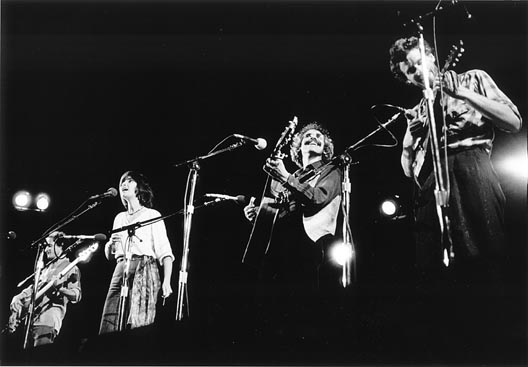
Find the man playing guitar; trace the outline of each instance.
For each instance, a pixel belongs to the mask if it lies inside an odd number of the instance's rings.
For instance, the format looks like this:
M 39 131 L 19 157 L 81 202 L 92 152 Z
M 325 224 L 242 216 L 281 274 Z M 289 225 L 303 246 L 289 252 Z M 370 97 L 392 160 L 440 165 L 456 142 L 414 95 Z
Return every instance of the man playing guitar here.
M 59 258 L 63 252 L 63 246 L 60 238 L 63 233 L 59 232 L 53 232 L 46 239 L 47 245 L 45 249 L 45 253 L 48 260 L 59 259 L 51 264 L 42 271 L 38 289 L 45 287 L 52 281 L 53 285 L 43 296 L 36 299 L 33 322 L 30 332 L 30 342 L 28 345 L 38 346 L 53 343 L 61 328 L 63 320 L 65 316 L 68 302 L 75 303 L 81 301 L 81 296 L 80 271 L 76 265 L 66 274 L 60 278 L 57 276 L 71 263 L 67 257 Z M 11 332 L 14 332 L 26 312 L 30 302 L 33 290 L 33 285 L 30 285 L 12 298 L 10 309 L 12 313 L 9 322 L 9 328 Z
M 334 167 L 301 184 L 299 180 L 303 173 L 319 167 L 330 160 L 334 153 L 333 141 L 327 131 L 317 123 L 312 123 L 303 127 L 293 138 L 291 149 L 291 160 L 302 168 L 292 174 L 287 170 L 282 159 L 273 156 L 267 160 L 264 169 L 278 185 L 272 186 L 281 186 L 279 203 L 274 203 L 271 198 L 264 198 L 268 203 L 261 206 L 260 211 L 275 207 L 279 211 L 268 250 L 260 267 L 261 292 L 260 306 L 266 325 L 277 325 L 283 330 L 276 330 L 270 337 L 292 333 L 297 338 L 304 338 L 315 331 L 311 326 L 319 314 L 316 308 L 319 292 L 319 267 L 323 259 L 323 252 L 329 243 L 333 242 L 341 200 L 341 190 L 342 172 L 340 168 Z M 259 207 L 251 203 L 244 208 L 245 217 L 251 222 L 257 218 Z

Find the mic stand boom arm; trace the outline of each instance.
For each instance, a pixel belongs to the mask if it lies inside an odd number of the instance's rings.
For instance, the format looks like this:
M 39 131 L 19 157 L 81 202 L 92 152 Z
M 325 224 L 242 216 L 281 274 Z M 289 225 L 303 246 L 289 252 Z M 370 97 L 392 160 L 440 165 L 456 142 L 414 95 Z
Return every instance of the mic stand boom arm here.
M 377 127 L 374 131 L 370 132 L 369 134 L 362 138 L 352 145 L 346 148 L 342 154 L 334 157 L 331 160 L 315 169 L 312 169 L 308 171 L 299 178 L 299 182 L 303 183 L 309 180 L 319 174 L 330 166 L 334 166 L 341 163 L 341 162 L 346 161 L 349 151 L 352 151 L 362 144 L 366 140 L 381 130 L 384 129 L 384 130 L 400 116 L 402 112 L 399 112 L 395 114 L 386 122 Z

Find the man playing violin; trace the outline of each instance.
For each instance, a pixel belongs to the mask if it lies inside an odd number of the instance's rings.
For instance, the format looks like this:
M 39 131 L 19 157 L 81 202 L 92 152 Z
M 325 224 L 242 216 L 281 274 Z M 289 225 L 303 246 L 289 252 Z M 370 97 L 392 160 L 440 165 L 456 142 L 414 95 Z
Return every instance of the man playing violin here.
M 445 116 L 447 143 L 443 136 L 440 140 L 440 148 L 447 146 L 450 189 L 449 212 L 455 255 L 455 263 L 463 260 L 497 255 L 503 246 L 503 218 L 504 196 L 490 159 L 495 128 L 508 132 L 518 132 L 521 126 L 521 119 L 518 109 L 498 87 L 489 75 L 480 69 L 458 74 L 450 70 L 440 76 L 430 45 L 425 42 L 425 64 L 429 77 L 429 84 Z M 438 228 L 434 195 L 434 176 L 431 171 L 417 194 L 415 212 L 417 224 L 418 258 L 426 265 L 438 266 L 442 261 L 442 249 L 430 243 L 432 229 Z M 424 98 L 417 106 L 407 112 L 408 125 L 403 141 L 401 164 L 406 177 L 414 177 L 421 166 L 419 159 L 424 157 L 419 153 L 427 148 L 422 143 L 426 135 L 428 119 Z M 395 78 L 420 88 L 424 87 L 421 56 L 416 37 L 398 39 L 390 48 L 390 67 Z M 442 125 L 442 113 L 435 120 L 438 126 Z M 445 93 L 440 97 L 440 86 Z
M 408 124 L 403 141 L 401 164 L 405 175 L 412 178 L 422 177 L 415 193 L 414 213 L 415 217 L 414 233 L 416 245 L 416 261 L 421 289 L 434 289 L 440 280 L 448 288 L 443 288 L 451 297 L 441 296 L 434 301 L 438 310 L 433 316 L 445 314 L 450 318 L 448 324 L 458 319 L 478 319 L 484 309 L 491 308 L 491 294 L 485 287 L 492 284 L 500 284 L 505 238 L 503 227 L 505 198 L 490 158 L 496 129 L 506 132 L 516 132 L 520 130 L 522 122 L 518 109 L 485 71 L 476 69 L 458 74 L 452 71 L 440 72 L 429 44 L 424 42 L 425 60 L 422 60 L 418 37 L 400 38 L 390 47 L 390 69 L 395 78 L 410 85 L 423 89 L 426 83 L 422 72 L 424 65 L 428 75 L 427 83 L 435 96 L 434 110 L 437 129 L 438 143 L 442 166 L 448 177 L 448 214 L 453 254 L 451 263 L 446 261 L 445 245 L 442 241 L 435 197 L 435 173 L 426 169 L 432 155 L 426 151 L 429 144 L 429 122 L 425 97 L 415 108 L 405 111 Z M 441 306 L 441 301 L 447 301 L 447 305 Z M 447 157 L 447 170 L 445 170 L 445 157 Z

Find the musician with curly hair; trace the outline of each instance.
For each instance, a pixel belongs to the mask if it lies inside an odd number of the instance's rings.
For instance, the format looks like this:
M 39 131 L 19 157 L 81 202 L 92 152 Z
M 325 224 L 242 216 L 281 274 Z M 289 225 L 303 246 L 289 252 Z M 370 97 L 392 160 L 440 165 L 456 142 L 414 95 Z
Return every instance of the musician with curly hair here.
M 263 294 L 261 298 L 264 310 L 261 312 L 270 318 L 281 330 L 275 331 L 280 334 L 289 333 L 292 337 L 301 338 L 307 337 L 315 330 L 310 328 L 317 314 L 317 310 L 320 294 L 320 266 L 324 257 L 324 251 L 334 240 L 341 200 L 342 172 L 340 168 L 334 167 L 304 182 L 300 182 L 300 177 L 305 173 L 327 163 L 334 156 L 334 147 L 332 139 L 326 129 L 317 123 L 310 123 L 302 128 L 293 138 L 291 146 L 291 160 L 301 168 L 292 173 L 287 170 L 281 158 L 272 157 L 267 160 L 264 169 L 272 179 L 281 185 L 286 198 L 279 207 L 278 218 L 274 225 L 271 240 L 260 270 L 260 277 Z M 258 207 L 252 203 L 244 208 L 245 217 L 251 222 L 257 218 Z
M 485 71 L 477 69 L 458 74 L 453 71 L 448 71 L 442 74 L 436 64 L 432 49 L 428 43 L 424 41 L 426 59 L 422 60 L 417 36 L 395 40 L 390 50 L 390 68 L 395 78 L 415 87 L 424 88 L 425 84 L 421 66 L 425 64 L 429 79 L 428 83 L 435 96 L 435 120 L 438 127 L 440 152 L 447 151 L 449 183 L 449 212 L 455 259 L 454 264 L 482 262 L 499 256 L 504 247 L 503 218 L 505 198 L 490 159 L 496 129 L 506 132 L 518 132 L 523 121 L 517 108 Z M 403 142 L 401 162 L 405 175 L 416 179 L 419 187 L 416 194 L 415 213 L 416 217 L 417 257 L 420 266 L 431 267 L 442 267 L 443 256 L 438 234 L 438 219 L 436 213 L 434 189 L 434 175 L 430 169 L 431 154 L 427 152 L 429 136 L 426 102 L 424 98 L 420 103 L 407 113 L 408 125 Z M 440 131 L 445 115 L 445 127 Z
M 437 127 L 436 133 L 448 202 L 446 212 L 449 222 L 441 215 L 444 226 L 444 242 L 441 234 L 436 199 L 439 195 L 432 166 L 431 142 L 434 137 L 429 126 L 431 120 L 425 98 L 405 114 L 408 122 L 402 146 L 401 163 L 405 175 L 416 180 L 413 231 L 416 249 L 417 290 L 424 303 L 420 311 L 431 318 L 416 323 L 426 325 L 436 322 L 438 334 L 451 336 L 451 346 L 471 349 L 468 345 L 481 338 L 493 348 L 500 340 L 489 337 L 499 335 L 494 329 L 501 313 L 502 268 L 505 257 L 504 211 L 505 197 L 491 160 L 491 154 L 496 131 L 517 132 L 521 128 L 522 120 L 518 109 L 485 71 L 476 69 L 460 73 L 438 69 L 432 47 L 424 41 L 425 59 L 421 54 L 418 37 L 409 37 L 396 40 L 390 49 L 390 68 L 395 78 L 411 86 L 423 89 L 428 85 L 434 99 L 432 111 Z M 428 79 L 423 74 L 423 68 L 427 71 Z M 481 344 L 478 349 L 487 349 Z M 430 333 L 424 330 L 424 336 Z

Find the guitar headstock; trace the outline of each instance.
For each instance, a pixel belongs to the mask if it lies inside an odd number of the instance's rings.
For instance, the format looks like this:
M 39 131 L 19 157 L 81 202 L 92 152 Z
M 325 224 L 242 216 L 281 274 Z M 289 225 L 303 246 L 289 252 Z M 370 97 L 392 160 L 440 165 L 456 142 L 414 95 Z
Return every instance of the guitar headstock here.
M 295 115 L 292 120 L 288 122 L 287 126 L 283 132 L 276 145 L 272 154 L 273 157 L 280 158 L 284 158 L 287 154 L 282 153 L 282 149 L 289 144 L 292 139 L 298 123 L 298 119 Z
M 97 242 L 94 242 L 94 243 L 79 253 L 78 257 L 80 260 L 81 261 L 87 261 L 90 256 L 98 249 L 99 245 Z
M 463 41 L 459 40 L 458 44 L 456 44 L 452 45 L 451 49 L 442 68 L 441 73 L 442 74 L 448 70 L 448 69 L 456 66 L 456 65 L 460 60 L 465 50 L 463 47 Z

